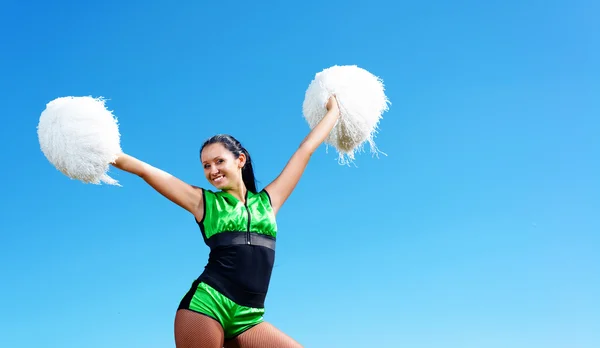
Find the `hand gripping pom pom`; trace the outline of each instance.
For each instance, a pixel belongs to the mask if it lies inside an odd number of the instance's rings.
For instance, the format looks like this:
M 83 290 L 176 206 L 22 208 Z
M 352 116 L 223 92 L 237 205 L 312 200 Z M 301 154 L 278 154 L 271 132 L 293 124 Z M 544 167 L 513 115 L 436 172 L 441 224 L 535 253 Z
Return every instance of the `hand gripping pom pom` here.
M 374 137 L 383 112 L 388 110 L 389 101 L 385 95 L 383 81 L 369 72 L 354 65 L 347 66 L 334 66 L 317 73 L 307 88 L 303 105 L 303 115 L 312 130 L 323 118 L 327 112 L 326 105 L 329 98 L 335 94 L 340 108 L 340 118 L 324 142 L 337 148 L 340 165 L 353 161 L 355 153 L 363 148 L 364 144 L 368 142 L 372 153 L 376 154 L 381 153 L 385 154 L 377 149 L 374 141 Z
M 56 167 L 60 172 L 73 179 L 79 180 L 85 183 L 99 184 L 103 182 L 110 185 L 120 186 L 116 180 L 107 175 L 110 163 L 114 162 L 121 151 L 118 124 L 112 113 L 105 108 L 104 99 L 88 97 L 62 97 L 49 102 L 40 117 L 37 129 L 41 150 L 50 163 Z

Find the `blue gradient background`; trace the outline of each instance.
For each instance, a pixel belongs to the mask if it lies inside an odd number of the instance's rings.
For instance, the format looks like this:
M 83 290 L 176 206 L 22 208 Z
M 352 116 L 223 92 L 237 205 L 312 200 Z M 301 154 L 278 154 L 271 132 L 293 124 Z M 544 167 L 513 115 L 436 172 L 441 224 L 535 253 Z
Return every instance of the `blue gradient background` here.
M 35 130 L 46 102 L 65 95 L 105 96 L 120 121 L 124 150 L 191 183 L 206 187 L 197 153 L 202 141 L 215 133 L 230 133 L 239 138 L 252 154 L 261 188 L 278 174 L 309 129 L 300 112 L 305 90 L 315 73 L 334 64 L 356 64 L 383 78 L 392 103 L 375 141 L 388 157 L 357 156 L 356 167 L 338 166 L 333 148 L 317 150 L 300 184 L 279 215 L 280 236 L 266 319 L 308 347 L 514 348 L 590 348 L 600 346 L 600 140 L 600 75 L 599 4 L 591 1 L 425 1 L 231 2 L 217 3 L 152 1 L 50 2 L 8 0 L 0 11 L 2 146 L 0 245 L 0 347 L 173 348 L 173 320 L 177 304 L 206 262 L 208 251 L 191 216 L 157 194 L 138 178 L 112 170 L 124 187 L 82 185 L 58 173 L 42 155 Z

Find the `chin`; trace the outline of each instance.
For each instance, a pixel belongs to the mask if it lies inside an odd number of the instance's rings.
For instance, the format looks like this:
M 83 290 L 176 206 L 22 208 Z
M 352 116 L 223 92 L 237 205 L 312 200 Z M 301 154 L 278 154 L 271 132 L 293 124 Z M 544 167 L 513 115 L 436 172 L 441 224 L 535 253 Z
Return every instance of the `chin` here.
M 217 189 L 221 190 L 226 189 L 228 188 L 227 181 L 219 182 L 218 183 L 213 181 L 210 183 Z

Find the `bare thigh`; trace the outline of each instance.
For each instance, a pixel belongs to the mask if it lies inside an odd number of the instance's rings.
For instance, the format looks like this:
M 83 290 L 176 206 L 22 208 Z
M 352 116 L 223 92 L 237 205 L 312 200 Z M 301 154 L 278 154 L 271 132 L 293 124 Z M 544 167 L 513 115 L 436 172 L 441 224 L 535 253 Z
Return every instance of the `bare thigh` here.
M 224 334 L 223 329 L 217 321 L 209 317 L 189 310 L 182 309 L 177 311 L 174 326 L 176 348 L 222 348 L 224 341 Z
M 300 344 L 272 325 L 266 322 L 263 322 L 259 324 L 241 334 L 234 339 L 225 343 L 225 348 L 303 348 Z

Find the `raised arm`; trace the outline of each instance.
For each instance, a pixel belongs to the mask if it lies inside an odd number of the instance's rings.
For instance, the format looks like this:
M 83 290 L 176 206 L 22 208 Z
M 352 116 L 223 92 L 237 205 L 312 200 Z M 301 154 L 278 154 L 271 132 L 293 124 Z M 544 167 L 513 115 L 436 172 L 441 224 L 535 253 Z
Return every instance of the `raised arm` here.
M 152 166 L 132 156 L 122 153 L 113 165 L 122 170 L 136 175 L 144 180 L 159 193 L 181 207 L 193 214 L 199 221 L 202 217 L 203 209 L 202 189 L 188 184 L 168 173 L 158 168 Z
M 326 106 L 328 111 L 324 117 L 310 132 L 301 143 L 280 174 L 274 181 L 265 187 L 270 196 L 273 209 L 276 214 L 281 207 L 291 194 L 299 181 L 314 151 L 321 145 L 335 125 L 339 117 L 339 108 L 336 97 L 332 96 L 329 100 Z

